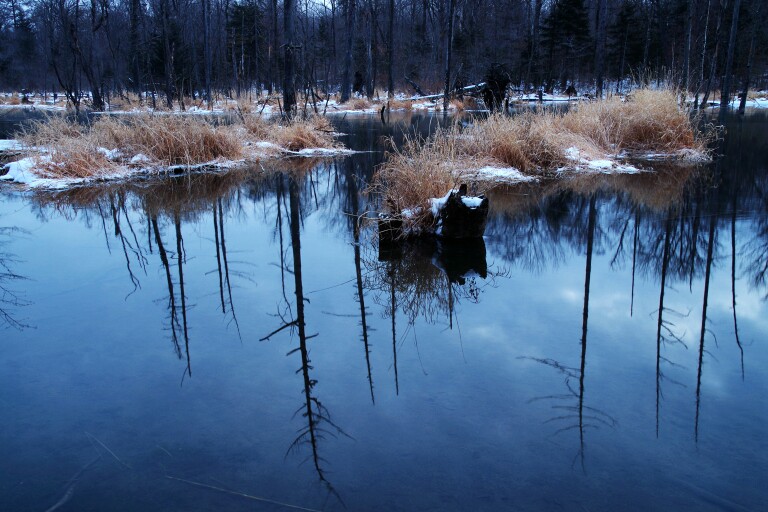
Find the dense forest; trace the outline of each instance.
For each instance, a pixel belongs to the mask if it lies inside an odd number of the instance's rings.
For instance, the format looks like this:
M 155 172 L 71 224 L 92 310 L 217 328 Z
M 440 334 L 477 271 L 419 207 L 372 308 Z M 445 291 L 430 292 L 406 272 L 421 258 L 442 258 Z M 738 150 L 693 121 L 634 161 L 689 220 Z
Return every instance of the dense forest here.
M 374 98 L 393 90 L 420 94 L 460 88 L 483 81 L 491 73 L 502 73 L 516 89 L 564 90 L 570 84 L 600 97 L 630 80 L 668 81 L 697 94 L 710 90 L 737 91 L 768 87 L 768 30 L 761 21 L 766 14 L 765 0 L 291 0 L 18 0 L 0 0 L 0 90 L 61 91 L 73 102 L 86 95 L 93 108 L 102 109 L 110 96 L 151 91 L 170 105 L 181 94 L 205 99 L 279 93 L 318 95 L 339 93 L 343 101 L 355 93 Z

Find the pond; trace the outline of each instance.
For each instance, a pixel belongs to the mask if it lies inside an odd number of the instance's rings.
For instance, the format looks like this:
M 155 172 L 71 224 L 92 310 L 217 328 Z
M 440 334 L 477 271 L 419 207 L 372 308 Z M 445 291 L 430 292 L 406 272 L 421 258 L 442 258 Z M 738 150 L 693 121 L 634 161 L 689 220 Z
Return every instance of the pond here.
M 457 247 L 434 243 L 379 248 L 374 226 L 357 219 L 378 206 L 364 191 L 387 143 L 381 137 L 410 131 L 428 134 L 440 119 L 417 115 L 393 119 L 385 128 L 377 117 L 336 119 L 349 147 L 367 152 L 334 161 L 304 161 L 221 175 L 206 174 L 53 193 L 29 193 L 5 186 L 0 192 L 0 321 L 5 328 L 0 348 L 0 447 L 0 510 L 639 510 L 759 510 L 767 502 L 768 333 L 768 116 L 756 113 L 730 120 L 716 161 L 699 169 L 666 168 L 657 174 L 579 177 L 566 182 L 526 185 L 493 194 L 485 242 Z

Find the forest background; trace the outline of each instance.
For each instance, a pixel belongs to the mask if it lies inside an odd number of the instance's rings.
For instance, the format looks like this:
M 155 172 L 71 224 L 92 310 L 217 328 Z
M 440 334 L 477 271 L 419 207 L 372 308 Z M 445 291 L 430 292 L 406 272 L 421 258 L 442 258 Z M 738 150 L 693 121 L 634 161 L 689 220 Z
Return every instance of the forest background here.
M 102 110 L 112 97 L 135 93 L 151 93 L 169 106 L 182 95 L 206 100 L 279 93 L 320 97 L 337 92 L 343 102 L 355 93 L 371 98 L 397 91 L 422 94 L 445 90 L 456 91 L 501 72 L 518 91 L 562 91 L 572 84 L 582 93 L 601 95 L 620 91 L 628 81 L 666 82 L 694 93 L 768 88 L 768 30 L 763 22 L 766 0 L 298 0 L 0 0 L 0 89 L 8 91 L 63 92 L 69 100 L 79 103 L 83 98 L 96 110 Z

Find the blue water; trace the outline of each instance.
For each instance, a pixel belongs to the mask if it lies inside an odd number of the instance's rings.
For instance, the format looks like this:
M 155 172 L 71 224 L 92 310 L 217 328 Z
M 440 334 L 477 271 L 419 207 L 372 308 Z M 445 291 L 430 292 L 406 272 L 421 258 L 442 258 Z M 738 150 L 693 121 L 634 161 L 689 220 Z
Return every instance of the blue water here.
M 0 346 L 0 510 L 292 510 L 284 505 L 321 510 L 764 510 L 768 469 L 767 286 L 768 250 L 768 117 L 756 114 L 732 121 L 715 163 L 692 172 L 671 168 L 649 177 L 587 178 L 558 185 L 548 183 L 494 193 L 484 246 L 458 250 L 430 245 L 402 247 L 399 257 L 379 251 L 374 227 L 354 219 L 377 205 L 363 192 L 383 149 L 382 134 L 414 129 L 427 133 L 437 121 L 416 116 L 382 127 L 379 118 L 338 120 L 350 146 L 374 151 L 285 173 L 269 168 L 222 176 L 203 175 L 46 195 L 2 188 L 0 234 L 3 337 Z

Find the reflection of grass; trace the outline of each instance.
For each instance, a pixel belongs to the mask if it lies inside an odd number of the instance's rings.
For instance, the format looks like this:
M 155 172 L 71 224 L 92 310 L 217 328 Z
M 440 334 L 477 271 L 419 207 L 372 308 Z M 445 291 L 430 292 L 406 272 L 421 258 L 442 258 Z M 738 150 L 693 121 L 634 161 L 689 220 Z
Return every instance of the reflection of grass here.
M 686 149 L 705 154 L 706 138 L 698 134 L 687 112 L 678 106 L 675 92 L 671 90 L 638 90 L 627 99 L 614 98 L 603 101 L 581 104 L 564 113 L 548 110 L 533 111 L 513 117 L 499 114 L 477 122 L 463 130 L 456 126 L 438 132 L 428 141 L 409 140 L 401 151 L 393 152 L 377 173 L 375 186 L 383 195 L 387 207 L 395 214 L 407 209 L 419 209 L 424 215 L 413 220 L 415 224 L 430 221 L 427 212 L 430 198 L 441 197 L 462 179 L 462 172 L 489 165 L 516 169 L 526 174 L 545 174 L 557 169 L 579 166 L 573 159 L 576 152 L 580 158 L 595 159 L 618 154 L 624 151 L 667 154 L 675 154 Z
M 580 195 L 587 196 L 602 190 L 625 196 L 631 204 L 645 207 L 661 212 L 680 204 L 690 186 L 694 185 L 702 172 L 700 168 L 670 164 L 658 167 L 654 173 L 625 174 L 610 175 L 600 174 L 579 174 L 559 180 L 550 180 L 533 184 L 524 183 L 497 189 L 489 192 L 491 215 L 505 215 L 509 217 L 515 217 L 528 214 L 546 199 L 565 192 L 572 192 Z
M 39 191 L 32 196 L 41 207 L 52 208 L 68 218 L 73 216 L 79 211 L 102 208 L 109 203 L 110 198 L 120 195 L 135 197 L 141 208 L 150 215 L 170 215 L 177 213 L 186 218 L 202 212 L 208 212 L 217 199 L 231 197 L 238 188 L 246 184 L 260 185 L 269 179 L 274 173 L 254 173 L 246 169 L 236 169 L 226 173 L 202 173 L 190 175 L 182 179 L 174 178 L 167 178 L 138 183 L 129 182 L 103 185 L 95 187 L 80 187 L 58 191 Z

